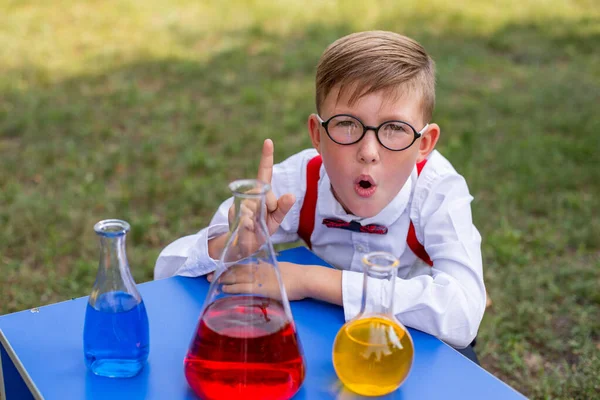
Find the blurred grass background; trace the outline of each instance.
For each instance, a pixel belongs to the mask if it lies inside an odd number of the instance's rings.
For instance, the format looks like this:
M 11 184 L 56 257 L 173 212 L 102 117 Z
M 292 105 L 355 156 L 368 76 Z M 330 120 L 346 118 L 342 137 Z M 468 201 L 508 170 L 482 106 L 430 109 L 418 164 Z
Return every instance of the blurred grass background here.
M 493 300 L 481 326 L 477 348 L 484 367 L 531 398 L 592 399 L 600 393 L 600 119 L 600 6 L 596 0 L 419 1 L 231 1 L 151 0 L 144 1 L 0 0 L 0 315 L 88 294 L 95 278 L 98 243 L 92 228 L 99 219 L 122 218 L 133 224 L 127 248 L 136 282 L 151 281 L 154 263 L 161 249 L 174 239 L 203 228 L 221 200 L 228 196 L 227 183 L 232 179 L 254 175 L 263 138 L 273 137 L 278 161 L 310 145 L 305 119 L 314 109 L 314 72 L 319 55 L 332 40 L 357 30 L 386 29 L 409 35 L 422 43 L 436 61 L 438 69 L 438 101 L 434 120 L 443 128 L 439 149 L 466 178 L 474 195 L 474 219 L 483 236 L 486 284 Z

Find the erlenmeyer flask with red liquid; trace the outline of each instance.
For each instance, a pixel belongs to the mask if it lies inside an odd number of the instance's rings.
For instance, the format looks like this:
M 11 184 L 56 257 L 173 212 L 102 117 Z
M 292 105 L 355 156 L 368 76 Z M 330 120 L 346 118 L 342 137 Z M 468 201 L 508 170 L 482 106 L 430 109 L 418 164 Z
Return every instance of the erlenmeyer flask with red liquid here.
M 229 184 L 234 198 L 235 221 L 231 226 L 228 239 L 207 295 L 195 333 L 184 361 L 186 379 L 196 394 L 203 399 L 289 399 L 298 391 L 305 377 L 305 363 L 303 353 L 279 271 L 275 255 L 265 222 L 265 196 L 270 189 L 269 185 L 258 180 L 240 180 Z M 227 294 L 227 284 L 233 281 L 243 286 L 243 294 Z

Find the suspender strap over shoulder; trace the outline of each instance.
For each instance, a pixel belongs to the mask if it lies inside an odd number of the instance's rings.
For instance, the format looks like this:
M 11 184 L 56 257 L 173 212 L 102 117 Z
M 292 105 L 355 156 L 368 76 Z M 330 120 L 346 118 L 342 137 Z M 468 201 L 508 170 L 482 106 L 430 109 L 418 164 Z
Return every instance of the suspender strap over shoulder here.
M 300 213 L 298 235 L 302 238 L 309 248 L 312 248 L 310 239 L 314 228 L 318 187 L 318 183 L 320 175 L 320 168 L 322 163 L 322 159 L 320 155 L 317 155 L 308 162 L 306 174 L 306 193 Z
M 414 225 L 411 220 L 409 227 L 407 238 L 407 244 L 414 254 L 424 262 L 430 266 L 433 266 L 433 263 L 426 251 L 424 247 L 418 240 L 416 234 Z
M 430 266 L 433 266 L 433 263 L 426 251 L 423 245 L 418 241 L 414 225 L 411 219 L 407 237 L 407 243 L 409 247 L 417 257 L 424 261 L 424 262 Z M 424 159 L 416 164 L 417 170 L 417 174 L 420 175 L 422 170 L 426 163 L 428 159 Z

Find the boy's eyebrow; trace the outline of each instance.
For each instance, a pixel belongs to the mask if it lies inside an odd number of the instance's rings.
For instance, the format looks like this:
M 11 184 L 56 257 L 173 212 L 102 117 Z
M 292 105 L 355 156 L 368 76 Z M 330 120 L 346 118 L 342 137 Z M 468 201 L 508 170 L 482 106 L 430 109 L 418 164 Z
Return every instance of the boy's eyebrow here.
M 380 123 L 387 121 L 395 121 L 397 120 L 410 123 L 412 125 L 414 125 L 414 121 L 413 121 L 405 115 L 400 113 L 398 114 L 384 114 L 385 118 L 380 118 Z M 351 115 L 357 118 L 366 124 L 363 117 L 354 112 L 348 111 L 343 110 L 337 110 L 331 114 L 328 118 L 333 117 L 331 116 L 342 114 L 346 114 Z

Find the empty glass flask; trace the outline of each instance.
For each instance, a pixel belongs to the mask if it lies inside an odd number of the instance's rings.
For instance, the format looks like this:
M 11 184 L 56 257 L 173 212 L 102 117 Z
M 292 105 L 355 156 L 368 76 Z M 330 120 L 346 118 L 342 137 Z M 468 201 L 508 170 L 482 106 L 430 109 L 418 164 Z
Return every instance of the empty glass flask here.
M 234 200 L 235 219 L 231 225 L 228 239 L 212 281 L 184 363 L 185 375 L 190 386 L 202 399 L 289 399 L 298 391 L 305 377 L 305 361 L 269 234 L 265 222 L 265 197 L 270 189 L 269 185 L 258 180 L 240 180 L 229 184 Z
M 364 275 L 361 309 L 357 316 L 344 324 L 335 338 L 333 349 L 333 364 L 338 377 L 346 387 L 356 393 L 367 396 L 382 396 L 399 388 L 409 374 L 413 362 L 414 350 L 412 338 L 407 329 L 396 319 L 393 310 L 394 285 L 396 278 L 399 260 L 391 254 L 383 252 L 368 253 L 363 259 Z M 366 300 L 380 298 L 380 301 Z M 377 293 L 370 293 L 377 289 Z
M 126 252 L 125 239 L 130 227 L 127 222 L 115 219 L 99 221 L 94 228 L 100 240 L 100 257 L 97 275 L 87 306 L 83 336 L 85 363 L 90 370 L 100 376 L 124 378 L 134 376 L 145 366 L 149 352 L 149 325 L 145 306 L 130 272 Z

